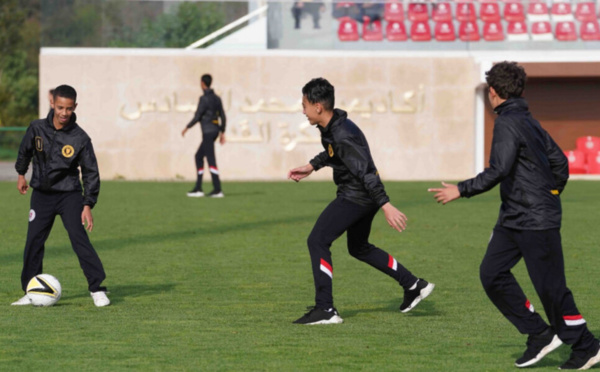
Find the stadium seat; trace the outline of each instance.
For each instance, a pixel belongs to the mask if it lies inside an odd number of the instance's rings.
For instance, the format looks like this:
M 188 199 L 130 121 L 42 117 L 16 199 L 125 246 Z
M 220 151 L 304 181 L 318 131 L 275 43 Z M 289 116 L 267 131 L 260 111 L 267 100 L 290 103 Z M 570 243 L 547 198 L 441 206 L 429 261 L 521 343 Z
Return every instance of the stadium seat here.
M 587 173 L 585 154 L 583 152 L 576 150 L 569 151 L 565 151 L 565 154 L 568 160 L 569 166 L 569 174 L 583 174 Z
M 461 3 L 457 3 L 456 8 L 456 19 L 461 22 L 470 21 L 476 21 L 476 15 L 475 8 L 473 3 L 463 2 Z
M 451 6 L 449 2 L 440 2 L 432 4 L 432 19 L 437 22 L 444 21 L 452 21 L 452 11 Z
M 485 41 L 500 41 L 504 40 L 504 35 L 503 28 L 501 22 L 485 22 L 483 26 L 483 37 Z
M 566 2 L 560 1 L 562 2 L 553 2 L 551 10 L 552 20 L 555 22 L 560 22 L 571 21 L 573 20 L 572 9 L 570 2 Z
M 587 173 L 592 174 L 600 174 L 600 151 L 596 151 L 595 153 L 589 153 L 587 156 Z
M 428 6 L 427 3 L 417 2 L 412 2 L 414 3 L 409 3 L 408 8 L 408 17 L 411 22 L 427 21 L 429 18 Z
M 408 35 L 406 33 L 406 27 L 404 26 L 404 22 L 388 22 L 388 23 L 385 29 L 385 35 L 389 41 L 405 41 L 408 39 Z
M 527 12 L 527 16 L 530 22 L 549 21 L 550 19 L 548 6 L 545 2 L 531 1 L 528 6 Z
M 587 21 L 597 21 L 597 16 L 595 10 L 595 2 L 581 2 L 576 4 L 575 17 L 578 21 L 582 22 Z
M 580 29 L 580 36 L 582 40 L 587 41 L 600 41 L 600 29 L 599 24 L 597 20 L 591 21 L 585 21 L 581 22 Z
M 600 137 L 590 136 L 585 136 L 577 138 L 576 143 L 576 148 L 577 150 L 587 154 L 592 153 L 596 153 L 594 152 L 600 151 Z
M 340 41 L 355 41 L 359 40 L 358 24 L 355 20 L 348 17 L 343 17 L 339 19 L 338 36 Z
M 384 19 L 388 22 L 400 22 L 404 21 L 404 10 L 403 3 L 398 1 L 390 1 L 385 4 L 384 9 Z
M 456 41 L 456 35 L 453 21 L 439 21 L 441 22 L 436 22 L 434 32 L 436 41 Z
M 499 3 L 489 2 L 485 2 L 480 5 L 480 19 L 485 22 L 495 22 L 501 20 L 499 7 Z
M 504 19 L 509 22 L 520 22 L 525 20 L 524 8 L 522 3 L 512 1 L 514 2 L 509 2 L 505 4 L 504 9 Z
M 527 31 L 527 24 L 523 21 L 518 21 L 516 22 L 509 22 L 507 28 L 507 39 L 510 41 L 529 41 L 529 35 Z
M 411 29 L 411 40 L 416 41 L 431 41 L 431 29 L 428 21 L 419 21 L 415 22 L 412 22 Z
M 562 41 L 574 41 L 578 39 L 577 35 L 575 25 L 573 21 L 562 21 L 556 23 L 555 28 L 555 36 L 557 40 Z
M 406 41 L 408 37 L 407 38 L 406 28 L 403 21 L 397 21 L 393 22 L 388 22 L 386 28 L 386 38 L 390 41 Z
M 471 21 L 460 22 L 459 29 L 459 37 L 461 41 L 479 41 L 480 39 L 479 28 L 477 22 Z
M 531 26 L 531 34 L 532 40 L 539 41 L 550 41 L 555 40 L 552 33 L 552 29 L 551 25 L 549 21 L 539 21 L 537 22 L 533 22 Z
M 380 18 L 372 22 L 368 15 L 363 18 L 363 32 L 362 36 L 363 40 L 368 41 L 379 41 L 383 40 L 383 32 Z

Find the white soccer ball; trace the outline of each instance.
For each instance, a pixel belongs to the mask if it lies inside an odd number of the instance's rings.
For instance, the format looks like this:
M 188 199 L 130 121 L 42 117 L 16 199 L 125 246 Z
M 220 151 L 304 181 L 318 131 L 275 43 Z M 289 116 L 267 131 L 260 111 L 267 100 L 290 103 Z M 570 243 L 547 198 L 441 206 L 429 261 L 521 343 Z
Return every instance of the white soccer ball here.
M 54 276 L 47 274 L 41 274 L 32 278 L 27 285 L 26 292 L 33 306 L 52 306 L 60 299 L 62 292 L 60 283 Z

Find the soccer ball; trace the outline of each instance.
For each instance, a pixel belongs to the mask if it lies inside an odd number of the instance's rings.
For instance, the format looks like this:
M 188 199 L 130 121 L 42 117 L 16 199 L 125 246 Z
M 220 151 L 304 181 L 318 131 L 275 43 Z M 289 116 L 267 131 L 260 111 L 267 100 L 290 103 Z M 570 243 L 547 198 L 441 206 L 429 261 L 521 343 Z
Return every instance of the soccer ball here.
M 26 292 L 33 306 L 52 306 L 60 299 L 62 292 L 60 283 L 54 276 L 47 274 L 41 274 L 32 278 L 27 285 Z

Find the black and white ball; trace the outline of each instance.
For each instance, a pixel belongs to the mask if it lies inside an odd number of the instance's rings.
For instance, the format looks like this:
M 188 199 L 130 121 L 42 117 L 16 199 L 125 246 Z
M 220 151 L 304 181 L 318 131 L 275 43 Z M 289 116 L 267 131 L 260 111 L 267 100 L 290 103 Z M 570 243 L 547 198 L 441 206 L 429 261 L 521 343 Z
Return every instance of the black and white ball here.
M 33 306 L 51 306 L 58 302 L 62 293 L 60 282 L 53 276 L 48 274 L 40 274 L 32 278 L 27 285 L 26 292 Z

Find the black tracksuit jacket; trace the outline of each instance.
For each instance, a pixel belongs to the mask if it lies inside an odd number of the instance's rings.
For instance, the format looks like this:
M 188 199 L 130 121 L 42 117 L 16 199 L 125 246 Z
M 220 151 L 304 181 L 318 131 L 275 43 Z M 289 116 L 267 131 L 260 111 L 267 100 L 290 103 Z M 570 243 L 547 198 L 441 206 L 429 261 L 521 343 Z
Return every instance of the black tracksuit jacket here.
M 226 124 L 226 117 L 223 108 L 221 99 L 216 95 L 212 89 L 208 89 L 204 91 L 204 95 L 200 97 L 199 103 L 193 119 L 187 124 L 187 128 L 190 128 L 200 121 L 201 129 L 203 134 L 208 134 L 212 133 L 225 132 Z M 219 126 L 219 118 L 222 120 Z
M 459 183 L 458 187 L 462 197 L 470 197 L 489 190 L 499 183 L 502 203 L 497 224 L 504 227 L 521 230 L 541 230 L 560 228 L 562 214 L 561 203 L 559 194 L 563 191 L 569 176 L 567 159 L 563 152 L 550 136 L 530 114 L 527 102 L 522 98 L 511 98 L 496 107 L 495 111 L 498 115 L 495 121 L 490 159 L 490 166 L 474 178 Z
M 30 163 L 33 159 L 33 173 L 29 184 L 34 189 L 46 192 L 63 192 L 84 191 L 83 204 L 93 208 L 97 201 L 100 187 L 100 180 L 97 162 L 91 140 L 84 130 L 76 122 L 76 115 L 73 113 L 69 124 L 57 131 L 53 124 L 54 110 L 50 110 L 47 118 L 33 121 L 28 128 L 20 146 L 15 168 L 19 175 L 25 175 Z M 83 183 L 83 191 L 79 174 L 79 167 L 81 167 Z
M 333 167 L 333 175 L 334 181 L 338 188 L 337 195 L 362 205 L 371 205 L 380 207 L 390 201 L 386 193 L 371 155 L 368 143 L 364 135 L 357 125 L 347 118 L 347 112 L 335 108 L 333 117 L 325 128 L 317 126 L 321 133 L 321 141 L 325 150 L 309 161 L 315 171 L 325 166 Z

